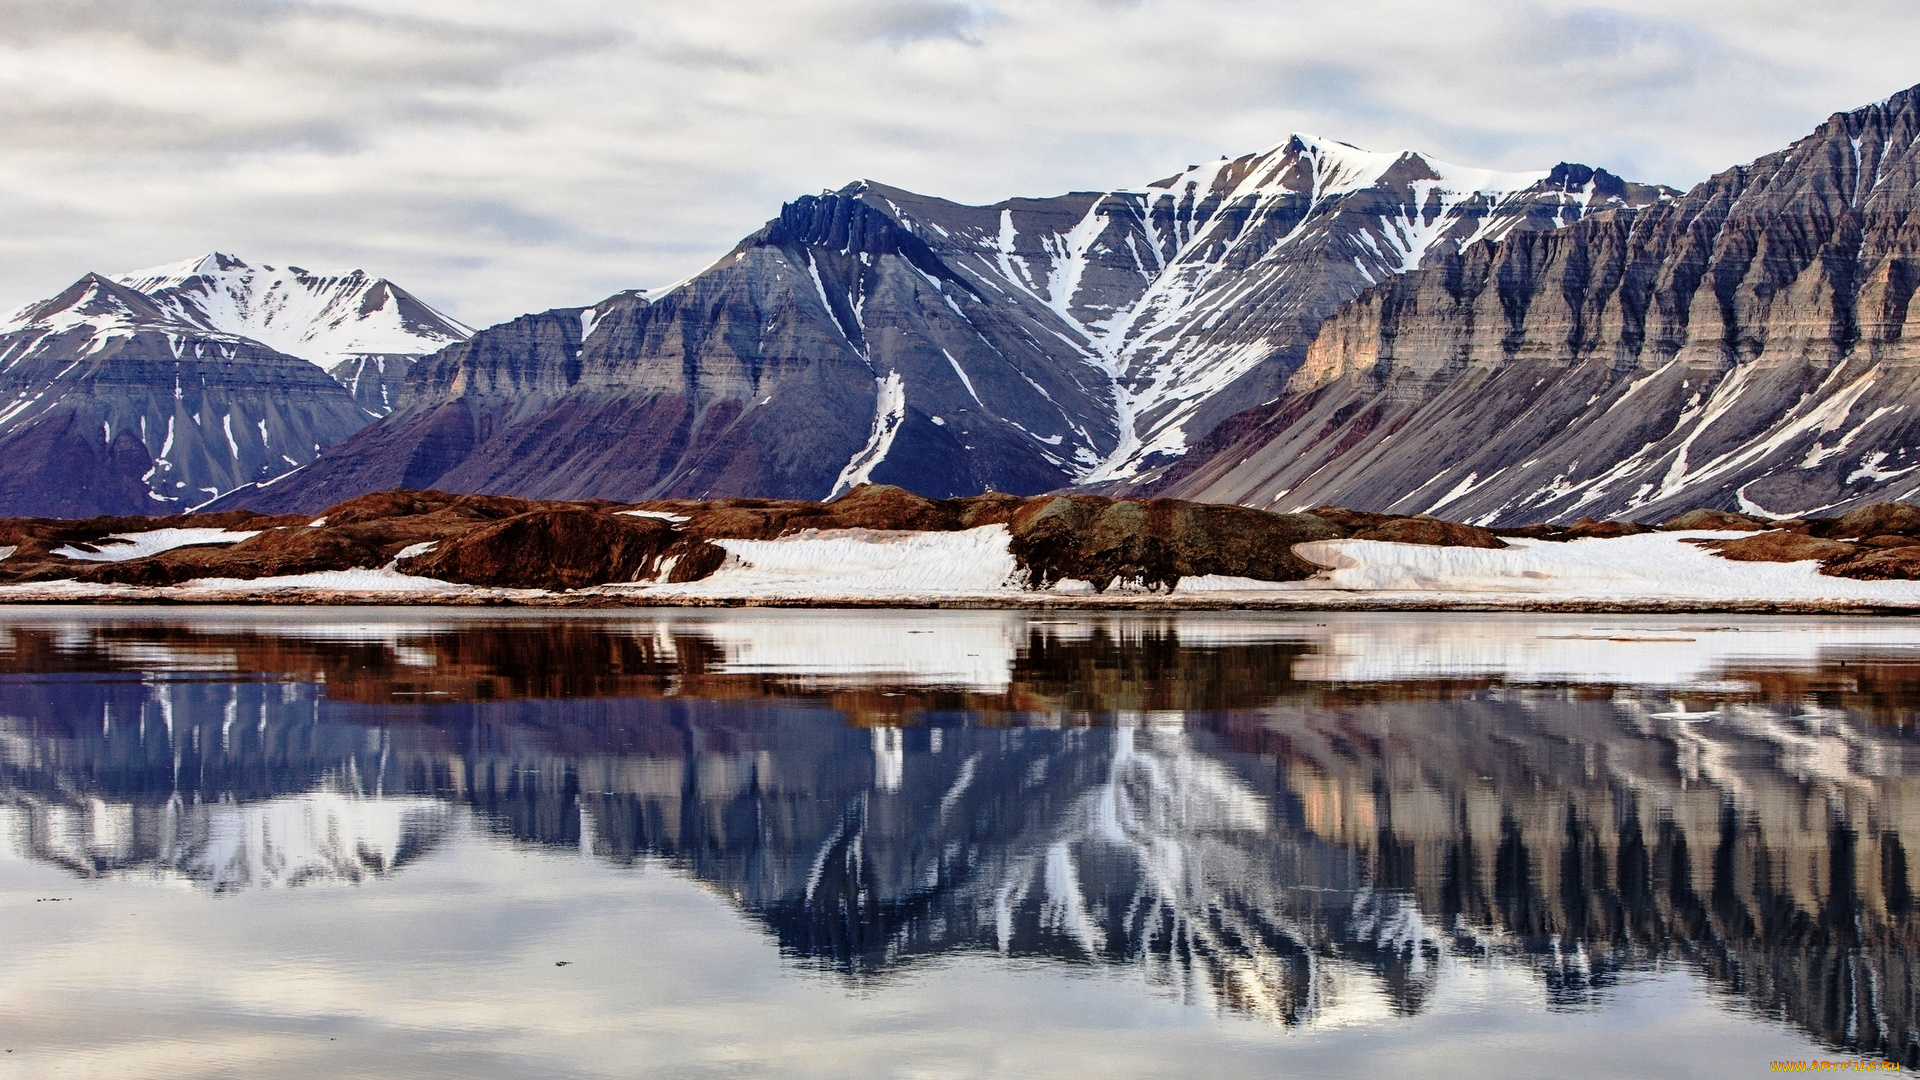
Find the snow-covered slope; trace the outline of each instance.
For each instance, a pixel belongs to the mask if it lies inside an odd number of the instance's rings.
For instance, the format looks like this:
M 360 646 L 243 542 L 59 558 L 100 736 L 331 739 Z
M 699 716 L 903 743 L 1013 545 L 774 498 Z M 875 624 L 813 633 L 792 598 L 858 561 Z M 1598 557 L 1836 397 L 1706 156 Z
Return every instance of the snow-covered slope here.
M 232 255 L 215 252 L 203 257 L 119 275 L 115 280 L 148 296 L 161 311 L 201 328 L 248 337 L 278 351 L 330 368 L 345 360 L 370 356 L 420 356 L 471 336 L 471 329 L 440 313 L 389 281 L 357 269 L 343 272 L 315 272 L 292 266 L 252 265 Z
M 1297 134 L 1259 153 L 1196 166 L 1144 187 L 967 208 L 864 181 L 837 194 L 883 210 L 964 280 L 974 294 L 1009 307 L 1034 308 L 1054 340 L 1043 342 L 1063 365 L 1093 367 L 1108 384 L 1108 416 L 1084 428 L 1112 427 L 1119 435 L 1111 446 L 1092 440 L 1063 458 L 1079 484 L 1121 480 L 1179 454 L 1222 419 L 1274 396 L 1299 364 L 1321 321 L 1342 303 L 1382 280 L 1418 267 L 1428 255 L 1519 232 L 1558 229 L 1599 209 L 1659 203 L 1675 194 L 1576 164 L 1520 174 L 1456 166 L 1413 151 L 1373 152 L 1317 136 Z
M 1111 365 L 1130 436 L 1085 481 L 1126 478 L 1153 464 L 1179 455 L 1223 418 L 1272 396 L 1301 361 L 1319 323 L 1340 304 L 1380 281 L 1416 268 L 1431 254 L 1518 232 L 1561 228 L 1597 209 L 1658 202 L 1672 195 L 1663 189 L 1627 183 L 1602 171 L 1566 164 L 1536 172 L 1509 173 L 1452 165 L 1417 152 L 1379 153 L 1315 136 L 1299 134 L 1260 153 L 1198 166 L 1152 185 L 1139 196 L 1162 258 L 1138 302 L 1087 328 Z

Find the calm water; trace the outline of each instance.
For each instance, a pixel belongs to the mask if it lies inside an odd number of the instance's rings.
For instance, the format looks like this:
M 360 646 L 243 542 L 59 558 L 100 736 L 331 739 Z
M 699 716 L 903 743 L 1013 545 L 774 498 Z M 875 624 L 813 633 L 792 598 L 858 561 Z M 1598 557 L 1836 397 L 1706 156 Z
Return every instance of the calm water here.
M 0 611 L 0 1076 L 794 1076 L 1757 1075 L 1774 1059 L 1920 1059 L 1920 870 L 1920 623 L 1883 620 L 1340 616 L 1066 617 L 1020 613 L 724 612 L 522 617 L 423 611 Z

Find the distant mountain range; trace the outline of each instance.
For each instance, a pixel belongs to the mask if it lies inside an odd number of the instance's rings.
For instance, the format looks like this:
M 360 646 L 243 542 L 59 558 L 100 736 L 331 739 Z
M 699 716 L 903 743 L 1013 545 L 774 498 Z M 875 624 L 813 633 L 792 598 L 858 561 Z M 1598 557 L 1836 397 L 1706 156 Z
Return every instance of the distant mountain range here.
M 1907 308 L 1920 274 L 1920 237 L 1912 225 L 1920 110 L 1911 91 L 1833 119 L 1796 145 L 1679 193 L 1580 165 L 1502 174 L 1297 135 L 1261 153 L 1197 165 L 1145 186 L 969 207 L 867 181 L 798 199 L 707 269 L 668 289 L 536 313 L 473 333 L 384 280 L 251 266 L 224 255 L 111 279 L 91 277 L 0 327 L 0 387 L 14 394 L 0 421 L 0 513 L 126 512 L 134 504 L 309 511 L 382 487 L 434 488 L 547 498 L 826 497 L 868 481 L 940 496 L 1069 488 L 1164 494 L 1285 509 L 1325 502 L 1502 524 L 1597 514 L 1659 517 L 1694 505 L 1793 515 L 1917 493 Z
M 1462 169 L 1414 153 L 1378 154 L 1299 135 L 1266 152 L 1191 168 L 1145 187 L 969 207 L 868 182 L 797 200 L 707 270 L 655 296 L 624 292 L 595 306 L 531 315 L 483 332 L 426 360 L 392 413 L 270 491 L 247 492 L 222 504 L 285 508 L 329 505 L 346 494 L 397 486 L 504 492 L 554 498 L 752 495 L 821 498 L 871 480 L 935 495 L 1043 491 L 1083 482 L 1121 480 L 1178 453 L 1220 419 L 1272 397 L 1303 358 L 1317 324 L 1344 300 L 1440 251 L 1488 238 L 1561 227 L 1598 210 L 1658 204 L 1673 194 L 1573 164 L 1521 175 Z

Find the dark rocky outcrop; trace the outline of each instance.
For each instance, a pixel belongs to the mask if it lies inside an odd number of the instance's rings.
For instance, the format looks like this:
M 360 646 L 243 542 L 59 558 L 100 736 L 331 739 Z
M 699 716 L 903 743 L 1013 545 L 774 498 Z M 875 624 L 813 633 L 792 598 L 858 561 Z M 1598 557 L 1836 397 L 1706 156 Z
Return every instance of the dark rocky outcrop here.
M 1718 553 L 1721 557 L 1737 561 L 1762 562 L 1789 562 L 1836 559 L 1852 555 L 1855 549 L 1849 544 L 1788 531 L 1778 530 L 1762 532 L 1736 539 L 1700 540 L 1695 542 Z
M 1240 507 L 1082 496 L 1023 498 L 1001 494 L 938 501 L 885 485 L 866 485 L 830 503 L 747 499 L 651 502 L 632 509 L 606 502 L 562 502 L 399 489 L 352 498 L 311 520 L 304 515 L 267 518 L 244 511 L 166 519 L 108 518 L 82 522 L 0 521 L 0 539 L 12 538 L 20 550 L 0 563 L 0 584 L 75 578 L 87 582 L 159 586 L 212 577 L 239 579 L 390 566 L 402 572 L 472 585 L 561 590 L 624 582 L 700 580 L 721 567 L 727 556 L 715 539 L 767 540 L 814 531 L 954 531 L 992 525 L 1007 527 L 1012 551 L 1031 588 L 1045 588 L 1065 579 L 1088 581 L 1101 590 L 1120 583 L 1155 589 L 1173 588 L 1185 576 L 1221 575 L 1279 581 L 1310 577 L 1319 568 L 1291 554 L 1297 542 L 1342 537 L 1350 532 L 1311 514 L 1276 515 Z M 65 543 L 109 545 L 108 535 L 184 525 L 259 532 L 237 543 L 185 547 L 122 562 L 81 562 L 50 553 Z M 1477 531 L 1453 525 L 1467 541 L 1480 542 Z
M 1355 531 L 1353 538 L 1406 544 L 1484 548 L 1503 548 L 1509 546 L 1488 529 L 1424 516 L 1391 519 L 1376 526 Z
M 1009 550 L 1028 589 L 1043 590 L 1074 580 L 1101 591 L 1117 587 L 1172 591 L 1186 578 L 1214 576 L 1281 582 L 1312 578 L 1322 567 L 1293 553 L 1297 543 L 1338 539 L 1477 548 L 1508 546 L 1493 530 L 1425 516 L 1398 517 L 1325 505 L 1312 513 L 1276 514 L 1239 506 L 1082 495 L 1023 497 L 999 494 L 936 500 L 886 485 L 864 485 L 831 502 L 753 499 L 656 501 L 632 506 L 602 501 L 549 501 L 404 489 L 372 493 L 329 508 L 323 515 L 267 517 L 244 511 L 162 518 L 0 519 L 0 540 L 17 549 L 0 562 L 0 585 L 68 579 L 105 584 L 164 586 L 205 578 L 253 579 L 341 570 L 386 568 L 460 584 L 559 591 L 633 582 L 692 582 L 711 576 L 730 559 L 723 542 L 837 533 L 950 532 L 992 526 L 1006 529 Z M 1827 573 L 1858 578 L 1904 578 L 1920 566 L 1920 507 L 1873 507 L 1844 519 L 1799 522 L 1737 538 L 1693 540 L 1729 560 L 1776 562 L 1819 560 Z M 256 535 L 183 547 L 125 561 L 85 561 L 54 553 L 67 545 L 94 552 L 125 542 L 112 536 L 164 528 L 219 528 Z M 1555 541 L 1616 537 L 1651 531 L 1632 522 L 1589 522 L 1504 530 L 1508 535 Z M 1915 528 L 1916 536 L 1886 531 L 1855 539 L 1841 534 L 1869 529 Z
M 1012 553 L 1029 575 L 1029 588 L 1044 589 L 1066 579 L 1087 581 L 1100 591 L 1120 582 L 1156 589 L 1173 589 L 1184 576 L 1222 575 L 1272 581 L 1302 580 L 1321 568 L 1293 554 L 1292 546 L 1299 542 L 1340 537 L 1342 531 L 1321 519 L 1307 514 L 1276 515 L 1239 507 L 1185 503 L 1172 500 L 1133 501 L 1081 496 L 1062 496 L 1030 502 L 1014 515 L 1010 524 Z
M 1920 580 L 1920 545 L 1905 545 L 1891 548 L 1862 548 L 1847 556 L 1833 559 L 1823 564 L 1821 572 L 1833 576 L 1863 580 Z
M 1341 530 L 1342 535 L 1350 538 L 1422 545 L 1500 548 L 1508 546 L 1492 530 L 1423 516 L 1405 517 L 1324 504 L 1308 512 Z
M 678 530 L 662 519 L 620 515 L 585 507 L 537 510 L 481 525 L 438 545 L 434 550 L 398 563 L 403 572 L 466 584 L 559 590 L 655 579 L 669 559 L 667 580 L 692 581 L 711 573 L 724 562 L 725 551 L 698 539 L 684 539 Z
M 1819 534 L 1826 537 L 1850 539 L 1895 535 L 1900 536 L 1920 536 L 1920 506 L 1896 503 L 1873 503 L 1853 510 L 1822 529 Z
M 1876 503 L 1862 506 L 1837 519 L 1790 519 L 1766 523 L 1771 527 L 1742 538 L 1691 541 L 1736 561 L 1782 562 L 1819 561 L 1822 574 L 1865 580 L 1920 580 L 1920 506 L 1895 503 Z M 1687 514 L 1673 520 L 1715 521 L 1719 519 L 1704 515 Z M 1738 527 L 1725 524 L 1711 524 L 1698 527 L 1713 528 Z

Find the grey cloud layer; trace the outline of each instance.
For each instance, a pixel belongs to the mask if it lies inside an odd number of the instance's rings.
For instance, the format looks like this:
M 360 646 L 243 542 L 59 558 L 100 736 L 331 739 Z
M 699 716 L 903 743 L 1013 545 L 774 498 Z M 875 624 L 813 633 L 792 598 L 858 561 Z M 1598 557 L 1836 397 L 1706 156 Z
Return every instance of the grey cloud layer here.
M 256 259 L 366 265 L 479 323 L 685 276 L 799 194 L 866 176 L 969 201 L 1143 182 L 1205 157 L 1257 149 L 1303 129 L 1382 149 L 1416 146 L 1462 163 L 1539 168 L 1569 158 L 1680 186 L 1782 144 L 1828 115 L 1920 81 L 1906 43 L 1920 39 L 1920 13 L 1907 3 L 1843 0 L 1816 9 L 1780 0 L 1003 0 L 556 0 L 538 5 L 506 0 L 11 0 L 0 32 L 0 304 L 47 295 L 86 269 L 117 270 L 223 247 Z

